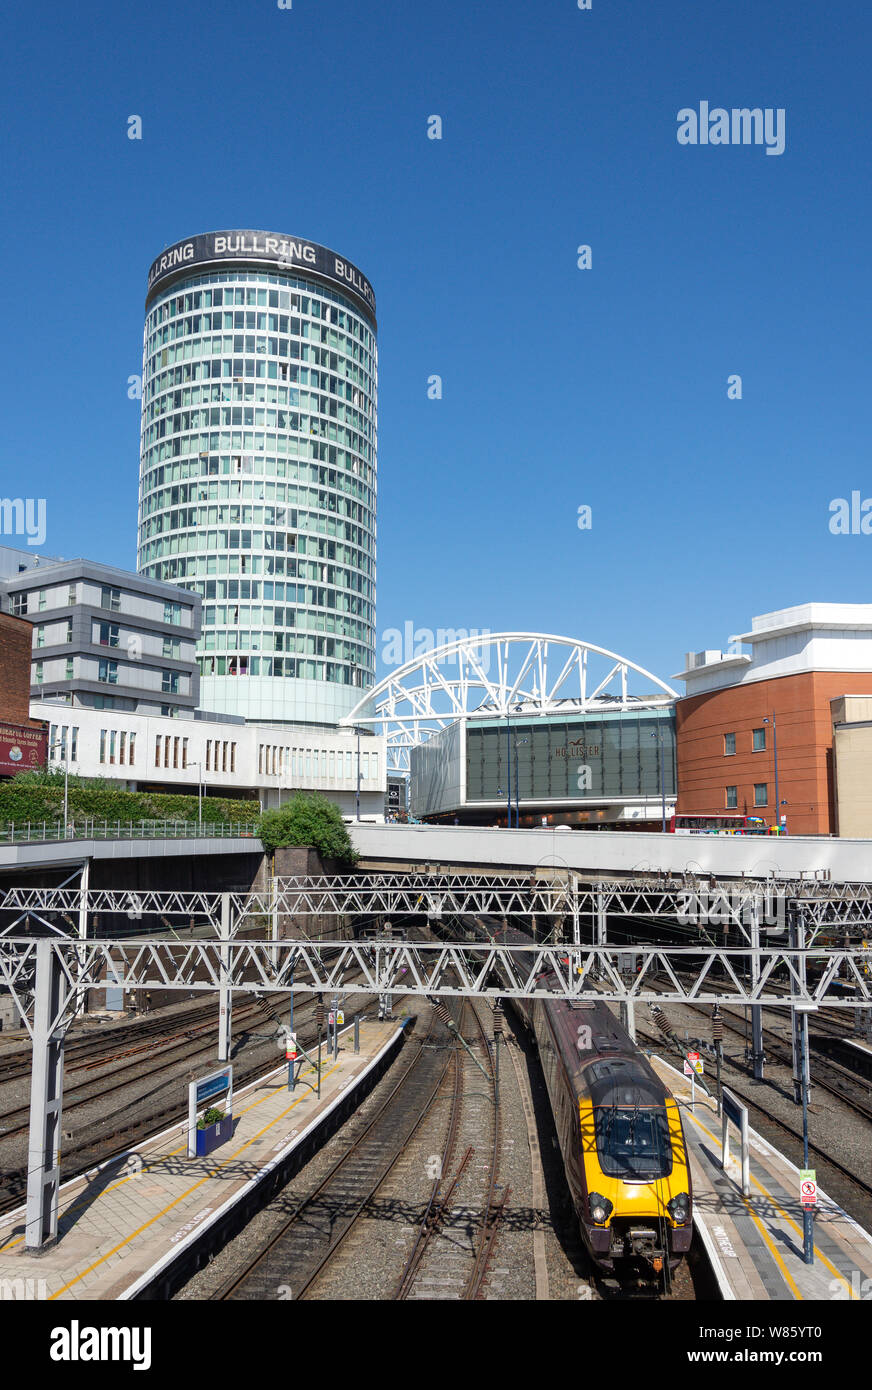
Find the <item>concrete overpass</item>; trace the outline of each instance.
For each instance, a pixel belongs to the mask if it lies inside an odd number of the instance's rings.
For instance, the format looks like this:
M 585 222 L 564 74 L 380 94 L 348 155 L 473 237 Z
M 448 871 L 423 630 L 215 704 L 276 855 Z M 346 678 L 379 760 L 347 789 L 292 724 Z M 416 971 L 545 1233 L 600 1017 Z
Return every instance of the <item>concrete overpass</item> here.
M 189 838 L 143 838 L 139 839 L 79 838 L 62 841 L 27 841 L 10 845 L 0 845 L 0 871 L 36 868 L 74 866 L 84 859 L 117 861 L 150 859 L 157 860 L 178 857 L 248 854 L 261 851 L 260 842 L 249 837 L 233 837 L 221 838 L 193 836 Z
M 789 878 L 823 876 L 838 882 L 872 882 L 872 840 L 852 840 L 826 837 L 686 836 L 662 833 L 562 831 L 550 829 L 486 829 L 456 826 L 352 825 L 348 828 L 361 857 L 361 868 L 425 866 L 470 870 L 479 867 L 531 870 L 553 866 L 573 870 L 587 876 L 620 876 L 662 872 L 669 874 L 711 874 L 719 878 L 784 876 Z

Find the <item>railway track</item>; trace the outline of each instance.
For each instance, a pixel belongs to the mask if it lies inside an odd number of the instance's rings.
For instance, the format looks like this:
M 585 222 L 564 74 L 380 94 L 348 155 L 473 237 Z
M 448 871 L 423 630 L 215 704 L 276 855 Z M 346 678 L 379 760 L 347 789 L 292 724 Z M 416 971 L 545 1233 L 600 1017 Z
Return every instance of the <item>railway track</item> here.
M 431 1007 L 425 1035 L 413 1041 L 401 1073 L 373 1115 L 359 1128 L 351 1128 L 349 1144 L 314 1189 L 300 1199 L 266 1245 L 219 1289 L 214 1297 L 224 1300 L 274 1299 L 279 1296 L 294 1300 L 305 1298 L 322 1272 L 371 1201 L 432 1106 L 451 1067 L 457 1067 L 456 1048 L 447 1047 L 448 1034 Z
M 170 1073 L 181 1064 L 215 1052 L 215 1037 L 211 1033 L 197 1042 L 197 1035 L 212 1027 L 212 1019 L 192 1029 L 165 1037 L 150 1045 L 147 1057 L 137 1056 L 135 1060 L 112 1070 L 112 1084 L 106 1085 L 107 1076 L 91 1078 L 64 1092 L 63 1107 L 65 1116 L 76 1109 L 122 1091 L 139 1080 L 147 1079 L 151 1081 L 165 1073 Z M 29 1129 L 29 1102 L 0 1113 L 0 1139 L 8 1139 Z M 237 1006 L 233 1013 L 234 1027 L 250 1022 L 263 1012 L 259 1004 Z M 112 1059 L 105 1058 L 94 1062 L 90 1069 L 112 1065 Z M 155 1046 L 162 1048 L 157 1067 L 153 1052 Z M 167 1043 L 180 1035 L 182 1040 L 167 1048 Z M 81 1070 L 84 1064 L 78 1063 L 76 1069 Z
M 811 1047 L 812 1082 L 846 1104 L 865 1120 L 872 1122 L 872 1105 L 869 1101 L 869 1089 L 856 1074 L 832 1059 L 822 1057 Z M 790 1041 L 774 1029 L 763 1025 L 763 1036 L 774 1040 L 774 1046 L 770 1044 L 772 1060 L 792 1068 L 793 1063 Z M 725 1028 L 735 1035 L 744 1039 L 744 1017 L 740 1029 L 735 1021 L 737 1016 L 730 1008 L 721 1007 L 721 1014 Z M 710 1019 L 710 1012 L 704 1006 L 688 1005 L 683 1006 Z M 863 1095 L 856 1094 L 862 1087 Z
M 107 1134 L 64 1146 L 61 1157 L 61 1177 L 64 1181 L 122 1154 L 149 1138 L 162 1128 L 169 1127 L 187 1114 L 187 1101 L 186 1097 L 158 1109 L 149 1109 L 147 1114 L 115 1127 Z M 0 1214 L 13 1209 L 23 1201 L 26 1188 L 27 1168 L 24 1166 L 0 1172 Z M 264 1043 L 260 1058 L 245 1068 L 234 1062 L 234 1089 L 240 1089 L 275 1067 L 277 1055 L 270 1043 Z M 371 1008 L 378 996 L 359 996 L 359 1004 L 352 1013 L 346 1010 L 346 1018 L 351 1022 Z M 301 1041 L 306 1048 L 316 1043 L 316 1032 L 309 1022 L 299 1029 Z M 269 1047 L 269 1061 L 264 1058 L 263 1053 Z
M 832 1156 L 830 1152 L 809 1138 L 809 1152 L 815 1155 L 821 1186 L 826 1188 L 833 1196 L 833 1184 L 826 1179 L 827 1170 L 837 1175 L 840 1180 L 849 1184 L 853 1193 L 862 1195 L 863 1208 L 851 1211 L 851 1203 L 840 1196 L 839 1200 L 846 1210 L 867 1225 L 872 1217 L 872 1185 L 856 1175 L 853 1170 Z M 728 1082 L 730 1091 L 760 1118 L 755 1125 L 764 1132 L 767 1126 L 772 1126 L 797 1146 L 792 1161 L 801 1163 L 803 1139 L 801 1131 L 782 1119 L 746 1090 L 731 1077 Z M 655 1044 L 657 1050 L 663 1050 L 664 1038 L 646 1026 L 638 1025 L 637 1031 Z M 739 1070 L 729 1058 L 724 1057 L 724 1063 L 732 1070 Z
M 474 1064 L 465 1053 L 457 1072 L 457 1079 L 440 1166 L 411 1251 L 394 1294 L 395 1300 L 426 1298 L 457 1296 L 466 1300 L 480 1298 L 511 1188 L 498 1189 L 501 1130 L 494 1060 L 482 1015 L 482 1005 L 471 1004 L 469 1010 L 475 1021 L 481 1057 L 487 1058 L 488 1090 L 471 1091 L 471 1086 L 484 1084 Z M 466 1141 L 473 1138 L 485 1151 L 477 1166 L 478 1148 Z M 462 1194 L 464 1206 L 453 1210 L 456 1196 Z M 462 1149 L 463 1156 L 449 1179 L 455 1159 Z
M 114 1026 L 106 1033 L 95 1032 L 68 1038 L 65 1043 L 65 1071 L 98 1066 L 133 1054 L 137 1051 L 157 1047 L 176 1036 L 181 1036 L 187 1031 L 210 1026 L 217 1021 L 218 1013 L 217 1004 L 207 1003 L 170 1017 L 154 1016 L 138 1020 L 134 1023 Z M 15 1056 L 0 1060 L 0 1086 L 29 1077 L 32 1066 L 32 1049 L 28 1041 L 23 1048 L 17 1048 Z

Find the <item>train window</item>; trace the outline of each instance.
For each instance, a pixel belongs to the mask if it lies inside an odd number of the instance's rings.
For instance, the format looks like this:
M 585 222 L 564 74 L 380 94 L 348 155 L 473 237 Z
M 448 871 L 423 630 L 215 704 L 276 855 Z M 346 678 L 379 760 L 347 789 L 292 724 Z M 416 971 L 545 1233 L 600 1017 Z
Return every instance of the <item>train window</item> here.
M 634 1107 L 611 1105 L 598 1105 L 594 1111 L 596 1144 L 603 1172 L 609 1176 L 623 1179 L 644 1181 L 667 1176 L 672 1172 L 672 1154 L 665 1107 Z

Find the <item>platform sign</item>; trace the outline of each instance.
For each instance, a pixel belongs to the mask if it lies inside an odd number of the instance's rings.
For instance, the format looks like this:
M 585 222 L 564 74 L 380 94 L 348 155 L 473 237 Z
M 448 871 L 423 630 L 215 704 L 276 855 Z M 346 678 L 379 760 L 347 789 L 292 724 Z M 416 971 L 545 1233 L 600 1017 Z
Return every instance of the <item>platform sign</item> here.
M 332 1028 L 334 1025 L 334 1020 L 335 1016 L 333 1012 L 329 1011 L 327 1021 L 328 1027 Z
M 188 1157 L 195 1157 L 197 1152 L 197 1112 L 204 1102 L 222 1093 L 226 1093 L 225 1104 L 225 1117 L 232 1117 L 233 1084 L 232 1079 L 232 1066 L 228 1065 L 222 1069 L 190 1083 L 188 1090 Z
M 288 1032 L 285 1041 L 285 1050 L 286 1060 L 295 1060 L 297 1057 L 297 1042 L 295 1033 Z
M 232 1082 L 232 1067 L 227 1067 L 213 1074 L 194 1083 L 196 1090 L 196 1102 L 198 1106 L 208 1099 L 230 1089 Z
M 799 1175 L 800 1181 L 800 1195 L 801 1205 L 805 1208 L 811 1208 L 816 1206 L 817 1200 L 816 1170 L 801 1170 Z
M 686 1058 L 684 1068 L 685 1075 L 692 1075 L 690 1074 L 702 1075 L 704 1070 L 702 1058 L 698 1052 L 691 1051 L 686 1054 Z
M 340 1010 L 337 1014 L 337 1025 L 341 1027 L 344 1026 L 344 1012 Z

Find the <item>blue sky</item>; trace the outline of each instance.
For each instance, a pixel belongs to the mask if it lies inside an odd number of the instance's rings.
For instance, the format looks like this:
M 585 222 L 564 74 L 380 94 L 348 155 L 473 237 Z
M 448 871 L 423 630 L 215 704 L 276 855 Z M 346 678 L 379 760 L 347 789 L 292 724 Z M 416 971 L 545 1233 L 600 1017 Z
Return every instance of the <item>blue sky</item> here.
M 440 4 L 296 0 L 288 12 L 269 0 L 120 6 L 96 2 L 82 9 L 55 3 L 9 11 L 4 24 L 2 265 L 4 272 L 2 495 L 47 498 L 46 552 L 135 567 L 139 407 L 127 397 L 127 376 L 140 370 L 146 270 L 165 244 L 204 230 L 249 226 L 310 237 L 350 257 L 377 292 L 380 352 L 378 627 L 537 629 L 573 635 L 620 652 L 668 679 L 688 650 L 721 645 L 756 613 L 809 600 L 867 602 L 872 536 L 831 536 L 829 502 L 857 490 L 872 497 L 868 434 L 869 216 L 868 59 L 872 22 L 867 4 L 598 0 L 585 12 L 572 0 L 445 0 Z M 676 113 L 703 100 L 712 106 L 786 109 L 786 152 L 770 157 L 761 146 L 679 146 Z M 427 140 L 427 116 L 442 116 L 443 140 Z M 727 377 L 741 374 L 743 400 L 727 400 Z M 577 269 L 576 247 L 592 246 L 592 270 Z M 142 116 L 143 140 L 127 140 L 129 115 Z M 579 505 L 592 506 L 592 530 L 577 529 Z M 430 375 L 443 377 L 443 399 L 427 399 Z

